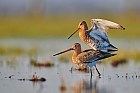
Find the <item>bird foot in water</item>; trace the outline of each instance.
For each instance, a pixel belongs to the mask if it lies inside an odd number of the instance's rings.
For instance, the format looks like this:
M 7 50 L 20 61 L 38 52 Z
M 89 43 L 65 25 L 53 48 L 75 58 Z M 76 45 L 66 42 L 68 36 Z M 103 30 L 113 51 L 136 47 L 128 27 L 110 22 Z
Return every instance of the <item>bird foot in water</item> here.
M 101 78 L 101 74 L 97 74 L 99 75 L 96 77 Z
M 76 68 L 74 69 L 82 72 L 87 72 L 88 73 L 89 72 L 89 68 L 82 68 L 78 67 L 80 68 Z
M 71 67 L 70 72 L 72 73 L 74 71 L 78 71 L 85 72 L 89 72 L 89 68 L 85 67 L 84 68 L 82 67 L 75 67 L 77 68 Z
M 73 65 L 69 71 L 72 73 L 73 71 Z

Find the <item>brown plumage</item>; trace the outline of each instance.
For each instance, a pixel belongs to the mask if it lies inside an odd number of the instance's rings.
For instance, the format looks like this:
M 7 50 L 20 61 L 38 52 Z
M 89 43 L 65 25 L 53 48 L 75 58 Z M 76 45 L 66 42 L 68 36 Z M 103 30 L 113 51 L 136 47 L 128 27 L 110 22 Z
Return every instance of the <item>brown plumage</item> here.
M 92 77 L 92 70 L 91 70 L 94 65 L 96 69 L 100 77 L 100 75 L 101 75 L 98 70 L 96 66 L 96 63 L 100 60 L 110 57 L 115 55 L 116 54 L 112 54 L 96 50 L 90 49 L 89 49 L 82 51 L 81 49 L 81 45 L 78 43 L 76 43 L 72 45 L 72 47 L 64 51 L 53 55 L 54 56 L 67 52 L 71 50 L 75 50 L 74 51 L 72 58 L 73 63 L 78 65 L 79 66 L 89 66 L 90 67 L 91 75 Z

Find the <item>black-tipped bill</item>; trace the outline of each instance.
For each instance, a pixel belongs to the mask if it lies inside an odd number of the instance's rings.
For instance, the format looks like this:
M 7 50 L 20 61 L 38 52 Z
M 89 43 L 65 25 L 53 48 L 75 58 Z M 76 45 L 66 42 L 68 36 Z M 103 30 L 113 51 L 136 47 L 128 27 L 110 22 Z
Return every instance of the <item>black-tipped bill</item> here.
M 54 56 L 58 56 L 56 55 L 62 54 L 69 51 L 74 50 L 73 48 L 70 48 L 66 50 L 59 53 L 52 55 Z
M 126 29 L 122 26 L 120 26 L 122 30 L 124 30 Z
M 70 37 L 71 37 L 81 28 L 79 28 L 69 36 L 68 39 L 70 39 Z

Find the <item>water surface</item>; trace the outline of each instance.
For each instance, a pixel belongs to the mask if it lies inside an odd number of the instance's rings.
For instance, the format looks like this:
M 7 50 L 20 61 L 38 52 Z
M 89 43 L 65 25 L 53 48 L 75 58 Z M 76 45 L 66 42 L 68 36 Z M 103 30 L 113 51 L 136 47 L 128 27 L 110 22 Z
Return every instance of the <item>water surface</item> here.
M 0 42 L 1 47 L 12 48 L 20 48 L 24 50 L 26 52 L 17 54 L 15 53 L 11 53 L 1 54 L 0 57 L 0 91 L 3 93 L 48 93 L 46 92 L 53 93 L 86 93 L 90 92 L 97 93 L 138 93 L 140 90 L 139 88 L 140 84 L 140 66 L 139 62 L 140 61 L 136 62 L 132 59 L 128 59 L 128 63 L 114 67 L 113 68 L 109 61 L 105 65 L 104 63 L 100 64 L 96 64 L 101 73 L 101 78 L 97 77 L 97 72 L 96 72 L 93 67 L 93 76 L 92 80 L 90 77 L 90 73 L 81 72 L 77 71 L 70 72 L 71 67 L 75 65 L 71 62 L 71 60 L 68 62 L 63 62 L 59 60 L 59 56 L 57 57 L 53 57 L 52 55 L 65 49 L 72 46 L 71 45 L 76 41 L 81 43 L 83 49 L 90 48 L 87 46 L 78 39 L 66 40 L 68 39 L 1 39 Z M 138 49 L 139 44 L 134 41 L 129 41 L 121 39 L 117 40 L 115 39 L 111 41 L 114 44 L 118 47 L 124 49 L 131 49 L 132 47 Z M 36 50 L 37 52 L 32 57 L 38 61 L 50 61 L 54 63 L 54 67 L 36 67 L 32 65 L 31 64 L 32 54 L 31 56 L 28 52 L 32 48 Z M 46 78 L 45 82 L 20 81 L 17 79 L 21 79 L 23 78 L 28 79 L 32 78 L 32 75 L 37 75 L 37 76 Z M 62 84 L 63 85 L 64 85 L 66 89 L 61 89 Z M 11 78 L 8 77 L 11 76 Z M 132 44 L 129 43 L 131 42 Z M 68 54 L 63 54 L 66 55 Z

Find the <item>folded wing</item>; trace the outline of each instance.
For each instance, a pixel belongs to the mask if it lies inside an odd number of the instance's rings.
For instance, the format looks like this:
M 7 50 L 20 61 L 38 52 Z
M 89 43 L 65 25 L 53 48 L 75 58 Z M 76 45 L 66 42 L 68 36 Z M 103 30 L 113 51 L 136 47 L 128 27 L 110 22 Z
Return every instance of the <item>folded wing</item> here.
M 90 49 L 88 50 L 86 50 L 82 52 L 82 53 L 77 56 L 77 61 L 80 63 L 91 63 L 92 62 L 101 60 L 115 55 L 117 54 L 113 54 L 109 53 L 96 50 Z

